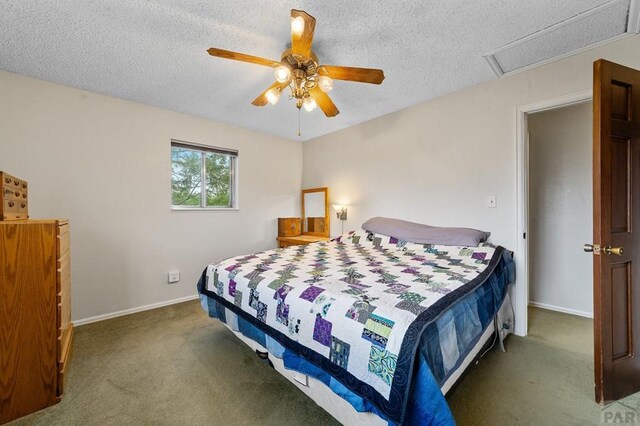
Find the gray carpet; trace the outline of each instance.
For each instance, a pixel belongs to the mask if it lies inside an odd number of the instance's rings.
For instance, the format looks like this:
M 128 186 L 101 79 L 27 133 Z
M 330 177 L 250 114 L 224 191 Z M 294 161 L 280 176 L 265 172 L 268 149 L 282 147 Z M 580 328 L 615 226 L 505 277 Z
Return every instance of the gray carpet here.
M 286 380 L 264 363 L 219 322 L 207 318 L 198 303 L 194 301 L 88 325 L 77 328 L 66 392 L 60 404 L 15 421 L 12 425 L 219 425 L 255 425 L 338 424 L 335 420 Z M 602 410 L 593 400 L 591 320 L 536 309 L 531 311 L 530 337 L 524 338 L 510 336 L 505 354 L 494 348 L 466 376 L 450 398 L 453 413 L 459 425 L 598 424 L 604 421 Z M 638 409 L 640 394 L 607 409 L 624 413 Z

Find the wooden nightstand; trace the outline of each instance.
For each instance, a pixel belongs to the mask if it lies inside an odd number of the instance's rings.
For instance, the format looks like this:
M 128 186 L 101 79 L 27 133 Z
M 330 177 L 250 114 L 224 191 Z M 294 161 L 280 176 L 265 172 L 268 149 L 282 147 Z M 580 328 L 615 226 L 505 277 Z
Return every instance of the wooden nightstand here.
M 311 243 L 323 241 L 329 241 L 331 238 L 315 236 L 307 235 L 299 235 L 301 236 L 281 237 L 277 237 L 278 245 L 279 248 L 282 248 L 290 246 L 311 244 Z

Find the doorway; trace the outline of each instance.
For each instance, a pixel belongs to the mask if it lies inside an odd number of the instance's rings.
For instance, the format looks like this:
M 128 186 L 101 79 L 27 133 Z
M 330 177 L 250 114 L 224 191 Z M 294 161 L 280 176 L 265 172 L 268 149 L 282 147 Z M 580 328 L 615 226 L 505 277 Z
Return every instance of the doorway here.
M 593 318 L 593 270 L 591 257 L 585 256 L 581 246 L 591 240 L 593 231 L 592 156 L 592 101 L 586 101 L 538 112 L 527 114 L 528 142 L 528 218 L 529 306 L 589 318 Z
M 543 206 L 534 216 L 535 223 L 533 229 L 529 229 L 531 212 L 530 203 L 531 193 L 530 170 L 530 134 L 529 121 L 533 119 L 535 128 L 542 127 L 549 135 L 541 134 L 543 138 L 547 136 L 562 139 L 562 134 L 571 135 L 575 129 L 567 128 L 557 129 L 556 135 L 543 127 L 557 120 L 557 115 L 575 116 L 582 109 L 591 107 L 592 90 L 581 92 L 520 107 L 517 110 L 517 185 L 518 189 L 517 204 L 518 243 L 516 260 L 517 280 L 514 290 L 515 320 L 515 333 L 525 337 L 528 332 L 528 308 L 531 300 L 539 306 L 563 311 L 567 313 L 589 315 L 592 298 L 592 281 L 582 284 L 586 290 L 583 301 L 576 303 L 571 293 L 547 283 L 534 289 L 530 287 L 532 267 L 530 254 L 532 249 L 539 255 L 533 258 L 538 262 L 548 262 L 552 253 L 545 254 L 545 247 L 550 252 L 558 249 L 554 234 L 549 235 L 549 226 L 562 227 L 557 223 L 547 226 L 544 219 L 554 220 L 553 206 Z M 559 159 L 542 152 L 534 160 L 549 160 L 547 165 L 551 170 L 561 166 L 563 170 L 554 170 L 554 177 L 536 174 L 534 184 L 545 186 L 540 194 L 540 188 L 536 186 L 532 201 L 542 203 L 551 198 L 556 197 L 561 199 L 567 210 L 562 216 L 571 215 L 571 203 L 564 203 L 566 194 L 557 194 L 560 184 L 567 189 L 563 182 L 557 182 L 565 174 L 570 173 L 572 157 L 571 151 L 582 148 L 583 158 L 585 147 L 588 153 L 587 161 L 591 160 L 591 119 L 582 132 L 587 138 L 583 141 L 575 140 L 567 146 L 554 146 L 552 141 L 547 143 L 563 157 Z M 577 257 L 580 253 L 583 240 L 574 247 L 576 235 L 575 229 L 571 232 L 564 230 L 565 234 L 571 237 L 562 240 L 563 256 L 570 249 Z M 556 265 L 556 268 L 565 268 L 563 275 L 571 278 L 570 265 Z M 589 203 L 587 210 L 583 211 L 584 222 L 590 220 L 592 209 Z M 536 244 L 530 246 L 531 236 L 530 231 L 536 232 L 535 237 L 543 237 L 541 241 L 536 240 Z M 554 271 L 550 271 L 547 276 L 538 274 L 532 277 L 539 281 L 551 276 Z M 541 245 L 545 238 L 554 238 L 551 242 L 552 247 Z M 589 242 L 592 228 L 585 230 Z M 588 172 L 591 168 L 591 163 L 585 163 Z M 591 188 L 591 181 L 587 180 L 584 184 Z M 591 266 L 587 265 L 587 273 L 591 273 Z M 539 154 L 537 148 L 534 154 Z
M 640 306 L 639 265 L 640 240 L 636 229 L 640 229 L 640 198 L 634 188 L 638 188 L 640 179 L 640 71 L 602 59 L 594 62 L 593 90 L 583 92 L 518 108 L 516 112 L 517 170 L 517 246 L 516 267 L 519 272 L 513 293 L 516 310 L 515 333 L 523 336 L 527 336 L 529 292 L 529 241 L 527 237 L 529 222 L 529 174 L 528 116 L 533 113 L 578 103 L 593 97 L 593 243 L 584 245 L 584 251 L 591 253 L 593 261 L 593 277 L 594 313 L 593 318 L 595 395 L 598 403 L 605 404 L 622 398 L 640 390 L 640 348 L 638 334 L 640 327 L 640 317 L 635 307 Z

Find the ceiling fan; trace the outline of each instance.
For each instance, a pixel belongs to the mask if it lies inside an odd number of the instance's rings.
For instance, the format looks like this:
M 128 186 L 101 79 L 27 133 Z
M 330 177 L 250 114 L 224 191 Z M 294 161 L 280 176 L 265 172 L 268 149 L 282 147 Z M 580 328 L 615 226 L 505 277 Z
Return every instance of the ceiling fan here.
M 231 51 L 215 48 L 207 49 L 211 56 L 248 62 L 273 68 L 276 81 L 254 100 L 251 104 L 258 106 L 277 103 L 283 91 L 289 86 L 291 92 L 290 99 L 296 99 L 296 108 L 312 112 L 318 105 L 327 117 L 333 117 L 340 113 L 328 94 L 333 89 L 333 79 L 374 84 L 381 84 L 385 77 L 382 70 L 378 69 L 348 67 L 325 65 L 319 65 L 317 57 L 311 48 L 316 22 L 315 18 L 303 11 L 292 9 L 291 14 L 291 48 L 282 52 L 281 60 L 277 61 Z

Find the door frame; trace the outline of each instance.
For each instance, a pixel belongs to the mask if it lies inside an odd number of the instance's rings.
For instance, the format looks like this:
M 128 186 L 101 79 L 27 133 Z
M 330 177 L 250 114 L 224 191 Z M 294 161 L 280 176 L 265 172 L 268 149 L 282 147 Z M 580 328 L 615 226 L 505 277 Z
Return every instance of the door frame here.
M 593 89 L 586 90 L 517 107 L 516 112 L 516 193 L 517 207 L 516 211 L 517 221 L 516 233 L 517 249 L 515 256 L 516 270 L 516 281 L 513 291 L 514 301 L 515 327 L 514 331 L 516 335 L 526 336 L 528 332 L 529 278 L 528 236 L 524 237 L 528 230 L 528 212 L 529 207 L 528 196 L 529 155 L 528 122 L 526 117 L 530 114 L 574 105 L 593 100 Z

